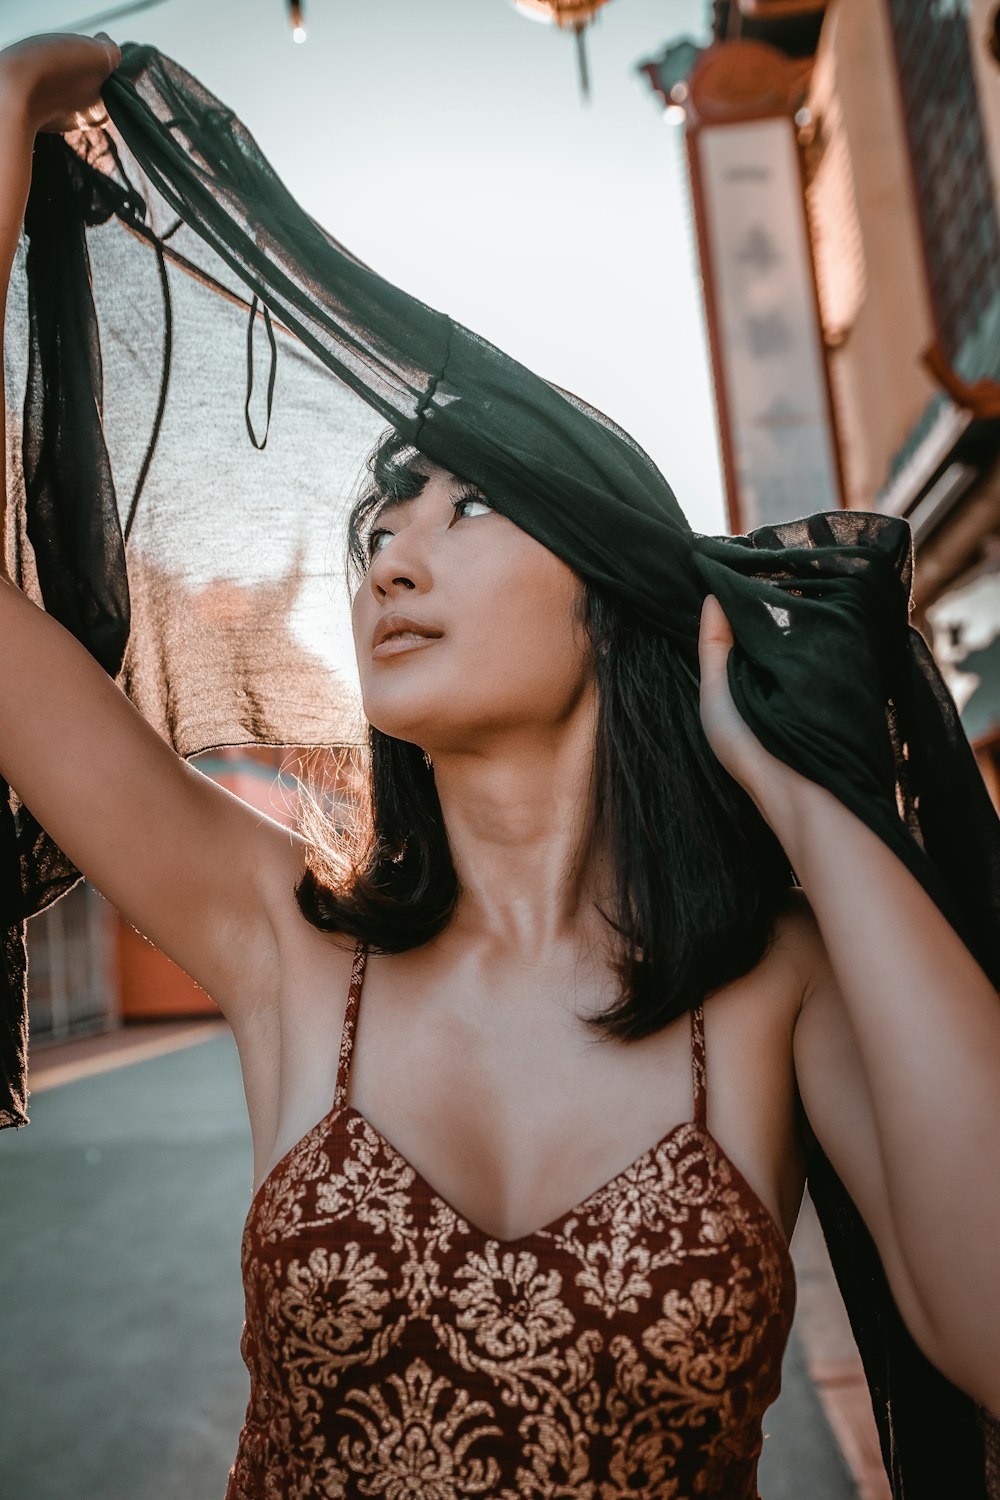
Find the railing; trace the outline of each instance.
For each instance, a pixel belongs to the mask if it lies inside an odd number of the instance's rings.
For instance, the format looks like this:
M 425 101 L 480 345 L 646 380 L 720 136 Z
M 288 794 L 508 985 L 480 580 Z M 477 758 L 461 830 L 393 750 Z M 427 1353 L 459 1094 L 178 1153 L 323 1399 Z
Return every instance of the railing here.
M 28 923 L 28 974 L 29 1026 L 32 1045 L 63 1041 L 72 1037 L 112 1029 L 120 1025 L 113 914 L 97 890 L 83 881 L 68 894 Z

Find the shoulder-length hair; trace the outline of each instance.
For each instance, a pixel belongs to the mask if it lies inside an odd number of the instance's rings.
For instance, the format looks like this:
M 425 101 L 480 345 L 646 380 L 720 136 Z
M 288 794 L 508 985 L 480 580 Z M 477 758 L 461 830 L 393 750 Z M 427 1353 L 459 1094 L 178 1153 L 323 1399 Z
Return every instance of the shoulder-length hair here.
M 653 631 L 622 601 L 584 580 L 583 620 L 592 647 L 599 701 L 593 786 L 593 816 L 615 859 L 614 909 L 604 912 L 620 991 L 618 1000 L 588 1022 L 604 1034 L 628 1041 L 654 1033 L 717 989 L 752 969 L 769 948 L 778 907 L 793 878 L 784 850 L 748 795 L 724 769 L 711 750 L 701 724 L 697 675 L 666 639 Z M 421 747 L 369 727 L 366 810 L 349 837 L 315 814 L 305 825 L 314 854 L 295 892 L 301 912 L 318 929 L 347 935 L 381 953 L 396 953 L 423 945 L 447 925 L 460 892 L 432 770 Z M 408 467 L 417 452 L 391 429 L 367 456 L 367 480 L 348 520 L 348 575 L 356 587 L 367 569 L 370 519 L 386 497 L 407 498 L 420 492 L 425 478 Z

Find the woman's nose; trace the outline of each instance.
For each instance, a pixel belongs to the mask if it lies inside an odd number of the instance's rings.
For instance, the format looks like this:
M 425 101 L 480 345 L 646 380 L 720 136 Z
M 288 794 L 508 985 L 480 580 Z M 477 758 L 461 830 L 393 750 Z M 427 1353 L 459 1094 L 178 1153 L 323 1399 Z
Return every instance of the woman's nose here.
M 395 591 L 402 592 L 427 587 L 429 583 L 429 573 L 426 565 L 412 539 L 398 534 L 389 539 L 383 547 L 375 553 L 369 571 L 369 581 L 372 592 L 380 600 Z
M 401 589 L 414 589 L 415 585 L 413 581 L 405 575 L 400 574 L 390 580 L 388 586 L 373 582 L 373 590 L 377 595 L 382 596 L 390 592 L 393 587 L 397 587 Z

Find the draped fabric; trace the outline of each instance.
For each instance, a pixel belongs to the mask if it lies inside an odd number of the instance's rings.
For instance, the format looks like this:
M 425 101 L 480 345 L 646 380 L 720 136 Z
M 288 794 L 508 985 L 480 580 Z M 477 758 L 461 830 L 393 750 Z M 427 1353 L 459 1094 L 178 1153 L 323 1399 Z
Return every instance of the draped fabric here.
M 350 661 L 347 584 L 339 577 L 344 511 L 372 441 L 392 425 L 431 460 L 481 487 L 491 504 L 587 578 L 628 602 L 696 672 L 699 607 L 707 590 L 717 594 L 735 632 L 728 676 L 737 707 L 767 750 L 835 795 L 894 851 L 930 895 L 989 976 L 1000 987 L 1000 827 L 950 697 L 923 638 L 909 623 L 912 547 L 906 521 L 863 511 L 811 514 L 739 537 L 712 537 L 693 532 L 667 482 L 641 448 L 610 419 L 360 263 L 293 201 L 242 124 L 194 79 L 154 49 L 129 44 L 103 92 L 111 124 L 65 137 L 40 137 L 5 329 L 9 495 L 8 560 L 21 586 L 73 631 L 181 755 L 239 743 L 326 745 L 358 742 L 362 728 Z M 1000 1495 L 985 1469 L 996 1426 L 923 1358 L 901 1323 L 871 1238 L 827 1158 L 815 1148 L 809 1178 L 863 1358 L 895 1497 Z M 0 1125 L 27 1124 L 23 920 L 68 890 L 78 874 L 13 794 L 0 798 L 0 895 L 4 903 Z

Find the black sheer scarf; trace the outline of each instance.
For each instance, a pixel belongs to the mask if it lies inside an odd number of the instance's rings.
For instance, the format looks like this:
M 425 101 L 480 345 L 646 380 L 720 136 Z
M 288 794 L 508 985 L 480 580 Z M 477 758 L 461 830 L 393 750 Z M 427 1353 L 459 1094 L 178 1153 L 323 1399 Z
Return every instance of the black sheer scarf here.
M 833 793 L 892 849 L 925 888 L 989 976 L 1000 987 L 1000 827 L 947 689 L 923 638 L 909 623 L 912 552 L 908 523 L 876 513 L 824 512 L 734 538 L 693 533 L 668 484 L 640 447 L 609 419 L 361 264 L 296 205 L 240 122 L 193 78 L 153 49 L 129 44 L 104 93 L 111 125 L 65 137 L 40 137 L 5 329 L 10 520 L 6 543 L 14 577 L 79 638 L 181 755 L 233 744 L 343 745 L 362 738 L 356 691 L 337 661 L 350 656 L 346 589 L 335 586 L 344 508 L 370 444 L 390 423 L 430 459 L 483 488 L 493 505 L 584 576 L 628 600 L 697 673 L 698 618 L 705 592 L 717 594 L 735 631 L 728 676 L 738 709 L 769 752 Z M 999 1496 L 997 1424 L 930 1366 L 904 1329 L 867 1228 L 819 1147 L 808 1176 L 867 1373 L 885 1461 L 897 1499 Z M 27 1124 L 23 921 L 70 888 L 79 875 L 13 794 L 0 797 L 0 895 L 3 906 L 0 1126 Z

